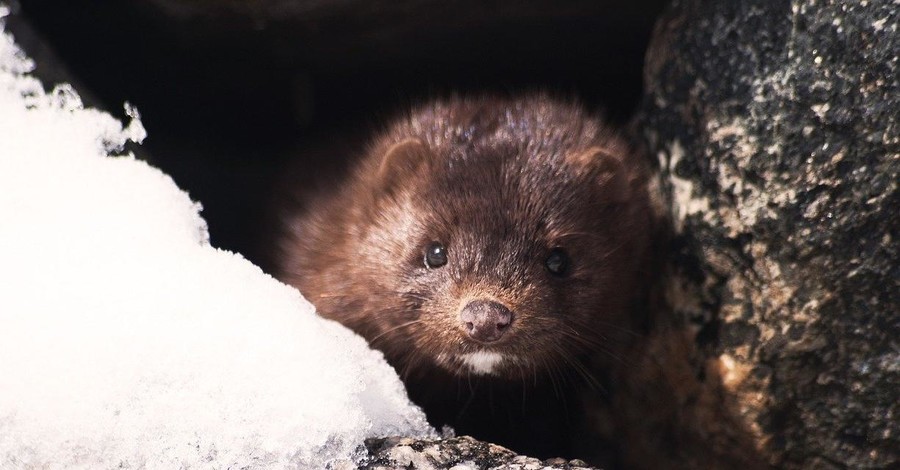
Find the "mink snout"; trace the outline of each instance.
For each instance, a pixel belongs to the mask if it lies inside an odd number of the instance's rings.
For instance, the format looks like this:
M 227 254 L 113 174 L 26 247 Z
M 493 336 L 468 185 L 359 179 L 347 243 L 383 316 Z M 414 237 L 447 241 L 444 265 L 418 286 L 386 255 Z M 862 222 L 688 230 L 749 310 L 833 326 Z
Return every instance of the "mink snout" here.
M 487 343 L 498 341 L 505 334 L 513 320 L 514 314 L 507 307 L 497 302 L 486 300 L 475 300 L 468 303 L 461 311 L 460 318 L 464 331 L 473 339 L 480 342 Z

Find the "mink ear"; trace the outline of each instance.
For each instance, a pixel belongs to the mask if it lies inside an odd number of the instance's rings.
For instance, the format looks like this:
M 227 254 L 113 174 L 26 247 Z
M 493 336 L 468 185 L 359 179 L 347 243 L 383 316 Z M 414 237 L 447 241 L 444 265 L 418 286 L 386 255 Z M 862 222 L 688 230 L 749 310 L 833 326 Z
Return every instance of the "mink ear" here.
M 416 138 L 409 138 L 389 147 L 385 153 L 377 170 L 378 178 L 385 190 L 396 186 L 403 179 L 412 177 L 421 165 L 425 164 L 428 160 L 429 150 L 425 144 Z
M 585 174 L 590 175 L 601 187 L 606 198 L 613 202 L 621 202 L 626 200 L 631 196 L 630 179 L 628 173 L 622 161 L 622 156 L 611 150 L 595 146 L 590 148 L 583 152 L 569 155 L 568 160 Z

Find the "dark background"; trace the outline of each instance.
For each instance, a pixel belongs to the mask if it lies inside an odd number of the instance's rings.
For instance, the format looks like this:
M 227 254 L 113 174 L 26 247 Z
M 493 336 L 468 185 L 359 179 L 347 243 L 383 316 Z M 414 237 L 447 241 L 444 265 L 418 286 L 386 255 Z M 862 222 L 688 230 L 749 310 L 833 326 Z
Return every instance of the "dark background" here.
M 195 199 L 202 202 L 214 246 L 240 252 L 257 262 L 258 237 L 273 183 L 287 160 L 304 159 L 304 146 L 365 133 L 411 103 L 452 92 L 471 93 L 486 91 L 513 93 L 523 90 L 542 90 L 579 99 L 614 122 L 625 123 L 640 100 L 643 55 L 656 17 L 660 14 L 666 0 L 525 1 L 315 0 L 111 0 L 105 1 L 21 0 L 9 28 L 17 38 L 29 36 L 24 44 L 28 53 L 41 57 L 33 39 L 51 52 L 55 65 L 39 59 L 37 74 L 49 86 L 61 77 L 73 80 L 88 102 L 124 117 L 121 104 L 127 101 L 138 107 L 149 136 L 142 146 L 152 163 L 167 172 Z

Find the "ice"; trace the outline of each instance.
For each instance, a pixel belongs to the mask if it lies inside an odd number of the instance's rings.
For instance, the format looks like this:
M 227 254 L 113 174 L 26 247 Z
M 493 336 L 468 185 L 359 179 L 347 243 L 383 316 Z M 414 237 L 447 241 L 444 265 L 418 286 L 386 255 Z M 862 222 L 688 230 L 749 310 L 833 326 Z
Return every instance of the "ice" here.
M 0 25 L 0 468 L 321 468 L 358 459 L 364 437 L 392 435 L 435 436 L 420 410 L 411 405 L 395 372 L 360 338 L 339 325 L 319 318 L 295 290 L 281 284 L 238 255 L 211 247 L 199 207 L 168 176 L 127 154 L 114 156 L 128 140 L 139 142 L 146 134 L 136 115 L 126 126 L 105 113 L 83 108 L 75 90 L 65 84 L 48 93 L 28 72 L 34 67 Z M 0 5 L 0 18 L 9 13 Z

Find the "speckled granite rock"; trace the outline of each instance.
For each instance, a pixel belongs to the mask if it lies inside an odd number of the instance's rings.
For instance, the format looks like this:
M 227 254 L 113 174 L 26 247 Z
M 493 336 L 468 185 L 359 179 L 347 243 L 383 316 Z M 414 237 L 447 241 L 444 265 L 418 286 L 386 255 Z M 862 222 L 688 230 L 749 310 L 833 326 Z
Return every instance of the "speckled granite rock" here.
M 535 458 L 520 456 L 503 447 L 479 441 L 467 436 L 437 440 L 422 440 L 407 438 L 394 438 L 370 439 L 365 443 L 371 457 L 359 468 L 369 470 L 408 469 L 425 470 L 439 469 L 468 470 L 494 469 L 499 470 L 588 470 L 592 468 L 580 460 L 550 459 L 542 461 Z
M 770 462 L 784 468 L 897 468 L 900 464 L 900 235 L 900 30 L 900 2 L 893 0 L 771 0 L 762 2 L 676 1 L 660 24 L 647 59 L 645 103 L 636 122 L 648 151 L 660 160 L 681 248 L 677 258 L 683 276 L 695 290 L 678 310 L 698 326 L 697 343 L 723 367 L 723 383 L 739 400 L 740 414 Z

